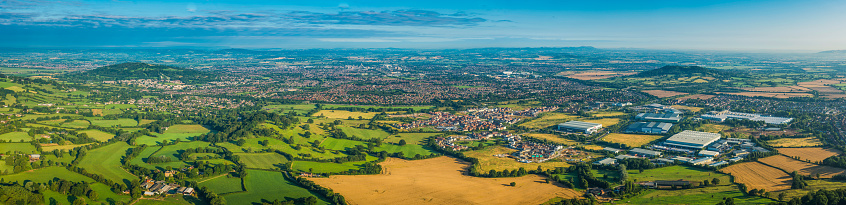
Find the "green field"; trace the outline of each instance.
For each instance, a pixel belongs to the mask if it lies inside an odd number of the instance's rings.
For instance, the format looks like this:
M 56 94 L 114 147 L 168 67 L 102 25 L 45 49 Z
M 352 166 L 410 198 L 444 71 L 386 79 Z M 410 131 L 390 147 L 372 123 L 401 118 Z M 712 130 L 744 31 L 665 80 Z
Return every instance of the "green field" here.
M 138 124 L 136 120 L 124 118 L 118 118 L 120 119 L 112 120 L 91 120 L 91 124 L 102 127 L 110 127 L 117 126 L 126 127 L 137 126 Z
M 15 181 L 21 183 L 27 181 L 31 181 L 39 183 L 45 183 L 53 179 L 62 179 L 70 181 L 78 182 L 85 181 L 90 183 L 94 182 L 94 180 L 83 175 L 70 171 L 63 167 L 54 166 L 50 167 L 42 168 L 31 171 L 23 172 L 16 174 L 0 176 L 5 182 L 5 183 L 9 183 Z
M 116 183 L 127 182 L 139 179 L 121 168 L 121 158 L 125 155 L 127 148 L 128 150 L 131 146 L 123 142 L 118 142 L 113 144 L 112 144 L 88 151 L 87 155 L 83 157 L 79 164 L 79 167 L 84 168 L 90 173 L 99 174 L 108 179 L 112 180 Z
M 216 178 L 210 179 L 198 184 L 199 186 L 203 186 L 207 187 L 215 193 L 218 194 L 223 194 L 243 191 L 241 184 L 241 179 L 234 177 L 221 176 Z
M 79 133 L 86 133 L 89 137 L 97 140 L 103 142 L 107 141 L 116 136 L 113 134 L 108 133 L 98 130 L 86 130 L 82 131 L 79 131 Z
M 350 137 L 354 136 L 363 139 L 373 139 L 371 138 L 383 139 L 390 135 L 387 132 L 380 130 L 362 129 L 343 126 L 339 128 Z
M 367 146 L 367 144 L 363 142 L 359 141 L 332 138 L 328 138 L 319 145 L 326 148 L 326 149 L 335 150 L 345 150 L 345 149 L 350 147 L 354 147 L 357 145 Z
M 174 161 L 180 160 L 179 155 L 180 157 L 181 151 L 179 150 L 192 149 L 202 147 L 210 147 L 210 143 L 201 141 L 193 141 L 189 142 L 181 142 L 175 145 L 169 145 L 162 148 L 157 152 L 153 154 L 155 157 L 162 156 L 166 156 L 170 158 Z M 159 148 L 159 146 L 150 147 L 146 148 L 147 149 L 155 148 Z
M 247 192 L 225 195 L 224 197 L 228 205 L 251 205 L 255 203 L 262 203 L 263 200 L 268 201 L 278 200 L 283 201 L 292 198 L 296 198 L 312 196 L 318 197 L 305 189 L 297 186 L 291 182 L 285 179 L 284 175 L 279 172 L 252 170 L 249 169 L 245 180 L 246 184 Z M 319 197 L 318 204 L 330 204 Z
M 360 169 L 366 162 L 378 160 L 379 158 L 367 155 L 366 161 L 351 162 L 341 163 L 321 162 L 303 161 L 295 161 L 292 165 L 292 169 L 297 171 L 308 172 L 311 168 L 311 172 L 316 173 L 335 173 L 345 171 L 347 171 L 351 169 L 356 170 Z
M 31 154 L 36 151 L 36 148 L 32 145 L 28 143 L 0 143 L 0 153 L 6 153 L 21 152 L 27 154 Z
M 88 128 L 90 124 L 88 121 L 84 120 L 76 120 L 69 122 L 61 123 L 61 127 L 73 128 L 77 129 Z
M 306 113 L 314 109 L 316 105 L 312 104 L 286 104 L 282 105 L 269 105 L 262 108 L 269 111 L 287 113 L 291 111 L 293 111 L 298 114 L 301 114 Z
M 6 141 L 17 142 L 21 142 L 21 141 L 25 142 L 32 141 L 32 137 L 31 137 L 26 133 L 28 132 L 10 132 L 12 133 L 7 133 L 0 135 L 0 140 Z
M 389 153 L 402 152 L 405 157 L 409 158 L 413 157 L 418 154 L 422 156 L 426 156 L 436 152 L 424 146 L 415 144 L 407 144 L 403 146 L 390 144 L 382 144 L 381 146 L 374 149 L 374 151 L 385 151 Z
M 720 186 L 678 190 L 648 190 L 638 196 L 617 202 L 617 204 L 679 204 L 702 205 L 711 205 L 719 203 L 725 197 L 734 198 L 735 204 L 767 204 L 775 201 L 769 199 L 752 196 L 746 196 L 734 185 L 725 185 Z
M 244 152 L 244 150 L 251 150 L 256 151 L 270 148 L 280 150 L 295 156 L 299 156 L 301 154 L 307 154 L 316 157 L 325 159 L 346 156 L 343 154 L 337 154 L 333 153 L 329 150 L 322 152 L 315 148 L 305 146 L 301 146 L 301 149 L 299 150 L 294 149 L 291 145 L 287 144 L 280 140 L 272 138 L 266 137 L 262 137 L 260 138 L 256 138 L 246 139 L 246 143 L 242 146 L 238 146 L 230 143 L 218 143 L 217 145 L 227 148 L 230 151 L 234 153 Z M 257 143 L 264 140 L 268 140 L 269 144 L 268 146 L 264 146 Z M 328 141 L 335 138 L 329 138 L 325 141 Z M 362 144 L 364 144 L 360 142 L 352 141 Z M 330 147 L 325 147 L 328 149 Z
M 728 183 L 731 179 L 728 175 L 716 173 L 708 170 L 697 168 L 682 166 L 668 166 L 670 167 L 665 167 L 653 169 L 648 169 L 641 173 L 637 170 L 628 170 L 630 180 L 644 181 L 665 180 L 677 180 L 681 179 L 701 182 L 704 180 L 710 180 L 717 177 L 722 182 Z
M 155 136 L 143 136 L 136 139 L 136 144 L 156 145 L 165 140 L 170 141 L 174 140 L 179 139 L 183 141 L 190 141 L 189 138 L 197 136 L 208 133 L 211 131 L 200 125 L 186 125 L 180 124 L 178 125 L 174 125 L 172 126 L 162 134 L 154 133 L 151 134 Z
M 432 136 L 437 135 L 442 133 L 399 133 L 399 134 L 392 136 L 386 138 L 384 142 L 393 143 L 399 143 L 399 141 L 403 139 L 405 140 L 407 144 L 418 144 L 423 145 L 427 143 L 425 140 L 429 137 Z
M 284 164 L 288 162 L 288 160 L 286 157 L 276 153 L 239 153 L 235 155 L 240 157 L 240 161 L 244 164 L 249 168 L 263 169 L 267 169 L 280 168 Z

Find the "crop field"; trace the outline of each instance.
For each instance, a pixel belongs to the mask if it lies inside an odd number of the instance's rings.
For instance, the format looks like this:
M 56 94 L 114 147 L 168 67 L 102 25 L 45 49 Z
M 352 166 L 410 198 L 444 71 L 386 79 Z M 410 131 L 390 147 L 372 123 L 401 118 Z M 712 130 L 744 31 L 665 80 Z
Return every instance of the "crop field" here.
M 127 172 L 121 168 L 121 159 L 131 146 L 122 142 L 119 142 L 88 151 L 87 155 L 79 162 L 79 167 L 85 168 L 87 172 L 103 175 L 103 177 L 110 179 L 117 183 L 125 182 L 123 181 L 126 180 L 130 181 L 139 179 L 137 177 Z
M 777 148 L 780 154 L 782 154 L 793 157 L 799 157 L 800 160 L 809 160 L 812 162 L 820 162 L 829 157 L 842 154 L 842 152 L 836 149 L 831 148 L 811 147 L 809 148 Z
M 532 133 L 528 134 L 523 135 L 526 136 L 544 140 L 561 144 L 568 145 L 574 145 L 579 144 L 579 142 L 561 137 L 560 135 L 552 134 Z
M 241 184 L 241 179 L 236 177 L 219 176 L 215 178 L 205 181 L 198 183 L 199 186 L 203 186 L 207 187 L 215 193 L 218 194 L 223 194 L 243 191 Z
M 750 97 L 767 97 L 783 99 L 794 97 L 813 97 L 813 94 L 807 93 L 784 93 L 762 92 L 715 92 L 718 94 L 736 95 Z
M 346 171 L 352 169 L 357 170 L 363 167 L 361 166 L 367 162 L 378 160 L 378 158 L 368 155 L 365 161 L 350 162 L 342 163 L 321 162 L 303 161 L 294 161 L 292 164 L 292 169 L 305 172 L 320 173 L 326 173 L 339 172 Z
M 551 113 L 546 113 L 542 114 L 539 118 L 520 124 L 520 126 L 532 129 L 538 129 L 545 128 L 562 123 L 569 121 L 574 120 L 578 118 L 577 116 L 561 113 L 555 113 L 549 112 Z
M 4 141 L 15 142 L 25 142 L 32 141 L 32 137 L 29 136 L 27 132 L 9 132 L 11 133 L 7 133 L 0 135 L 0 140 Z
M 19 152 L 27 154 L 31 154 L 36 151 L 36 148 L 32 145 L 28 143 L 0 143 L 0 153 L 15 152 Z
M 100 131 L 101 130 L 85 130 L 83 131 L 79 131 L 79 133 L 84 133 L 88 135 L 88 137 L 95 139 L 98 141 L 104 142 L 116 136 L 113 134 L 112 134 Z
M 382 163 L 384 173 L 377 175 L 343 176 L 331 176 L 327 178 L 312 178 L 314 182 L 322 186 L 330 188 L 343 195 L 353 204 L 540 204 L 553 197 L 572 198 L 582 196 L 572 189 L 562 188 L 553 184 L 542 183 L 544 178 L 534 175 L 510 178 L 481 178 L 468 176 L 462 174 L 470 164 L 457 159 L 448 157 L 439 157 L 430 159 L 410 161 L 392 158 Z M 516 187 L 508 186 L 512 182 L 516 182 Z
M 771 203 L 776 201 L 765 198 L 753 196 L 747 196 L 741 192 L 736 185 L 724 185 L 722 186 L 717 186 L 701 188 L 676 190 L 648 190 L 637 196 L 620 201 L 615 202 L 615 204 L 661 204 L 659 205 L 672 204 L 701 205 L 712 205 L 722 202 L 724 197 L 734 199 L 734 203 L 738 205 L 754 205 Z
M 786 173 L 778 169 L 767 166 L 757 162 L 747 162 L 729 166 L 722 169 L 720 171 L 730 174 L 735 177 L 736 182 L 745 184 L 750 189 L 765 189 L 768 191 L 780 191 L 790 189 L 792 177 L 791 177 Z
M 495 170 L 500 171 L 506 169 L 512 170 L 522 167 L 528 170 L 536 169 L 540 166 L 544 169 L 553 169 L 557 167 L 569 167 L 570 165 L 565 162 L 555 162 L 533 163 L 523 163 L 519 162 L 514 159 L 506 157 L 497 157 L 493 155 L 502 154 L 510 154 L 517 151 L 517 150 L 512 149 L 500 146 L 492 146 L 484 149 L 464 152 L 465 156 L 472 157 L 479 160 L 479 164 L 476 170 L 483 172 L 487 172 L 490 170 Z
M 391 153 L 402 152 L 405 157 L 413 157 L 418 154 L 422 156 L 426 156 L 436 152 L 429 149 L 429 148 L 422 145 L 414 144 L 407 144 L 403 146 L 390 144 L 382 144 L 381 146 L 374 149 L 374 151 L 385 151 Z
M 353 112 L 342 110 L 322 110 L 318 112 L 312 115 L 312 116 L 319 117 L 317 116 L 322 116 L 333 119 L 349 119 L 347 118 L 351 117 L 354 119 L 359 119 L 357 118 L 362 117 L 362 119 L 370 119 L 374 116 L 380 113 L 374 112 L 367 112 L 369 113 L 361 112 Z
M 770 146 L 777 147 L 800 147 L 819 146 L 823 145 L 821 141 L 818 138 L 814 137 L 807 137 L 805 138 L 783 138 L 772 140 L 767 141 L 767 142 Z
M 711 180 L 717 177 L 721 182 L 721 184 L 729 184 L 731 178 L 727 175 L 713 172 L 705 169 L 683 166 L 669 166 L 655 169 L 645 169 L 642 173 L 637 170 L 627 170 L 629 173 L 629 179 L 639 181 L 669 180 L 677 180 L 681 179 L 700 182 L 704 180 Z
M 426 140 L 428 137 L 433 136 L 440 134 L 441 133 L 399 133 L 399 134 L 392 136 L 387 137 L 384 141 L 384 142 L 393 143 L 399 143 L 400 140 L 404 140 L 409 144 L 416 144 L 423 145 L 427 143 Z
M 285 156 L 275 153 L 239 153 L 234 156 L 239 156 L 242 163 L 244 163 L 248 168 L 267 169 L 280 168 L 289 161 Z
M 245 182 L 246 188 L 246 192 L 230 194 L 223 196 L 228 204 L 235 205 L 251 205 L 255 203 L 262 203 L 262 200 L 272 201 L 277 199 L 281 201 L 287 200 L 287 198 L 296 198 L 312 196 L 316 196 L 307 190 L 298 186 L 287 180 L 281 172 L 277 172 L 253 170 L 248 170 Z M 318 205 L 330 204 L 318 197 Z
M 371 138 L 383 139 L 390 135 L 390 134 L 382 130 L 364 129 L 355 128 L 343 126 L 339 126 L 339 130 L 340 129 L 349 136 L 355 136 L 364 139 L 373 139 Z
M 124 118 L 118 118 L 120 119 L 112 120 L 90 120 L 93 125 L 104 127 L 108 127 L 119 126 L 124 127 L 137 126 L 138 124 L 137 120 Z
M 839 168 L 826 166 L 818 165 L 796 160 L 780 155 L 774 156 L 758 159 L 759 162 L 775 167 L 782 169 L 787 172 L 791 172 L 796 171 L 802 175 L 808 175 L 816 177 L 817 174 L 819 174 L 821 178 L 830 178 L 836 175 L 846 173 L 846 169 Z
M 631 134 L 611 133 L 602 138 L 602 140 L 607 142 L 624 144 L 631 147 L 639 147 L 646 144 L 659 139 L 663 137 L 660 135 L 649 135 L 635 134 Z
M 656 97 L 663 98 L 676 96 L 681 95 L 685 95 L 689 93 L 678 92 L 674 91 L 658 90 L 643 90 L 640 92 L 643 92 L 652 95 Z

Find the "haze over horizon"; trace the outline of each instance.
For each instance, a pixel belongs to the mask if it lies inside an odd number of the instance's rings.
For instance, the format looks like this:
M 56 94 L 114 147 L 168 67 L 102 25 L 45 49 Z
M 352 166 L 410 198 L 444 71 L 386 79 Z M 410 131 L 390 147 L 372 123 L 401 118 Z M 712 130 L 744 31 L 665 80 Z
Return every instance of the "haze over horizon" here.
M 784 51 L 817 51 L 846 49 L 846 30 L 840 22 L 846 19 L 846 2 L 814 0 L 810 1 L 742 1 L 724 0 L 700 2 L 676 1 L 532 1 L 516 3 L 512 1 L 289 1 L 147 1 L 143 2 L 94 0 L 76 1 L 37 1 L 3 0 L 0 6 L 0 47 L 36 48 L 41 47 L 160 47 L 282 49 L 317 48 L 450 48 L 592 46 L 600 48 L 629 48 L 744 51 L 761 50 Z

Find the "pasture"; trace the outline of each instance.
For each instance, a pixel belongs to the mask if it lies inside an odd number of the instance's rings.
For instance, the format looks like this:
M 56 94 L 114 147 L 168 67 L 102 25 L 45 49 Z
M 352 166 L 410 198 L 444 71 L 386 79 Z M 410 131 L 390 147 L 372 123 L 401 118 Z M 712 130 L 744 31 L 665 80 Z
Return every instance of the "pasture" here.
M 10 142 L 27 142 L 32 141 L 32 137 L 29 136 L 27 132 L 9 132 L 11 133 L 7 133 L 0 135 L 0 140 Z
M 663 137 L 660 135 L 651 135 L 633 134 L 611 133 L 602 138 L 602 140 L 607 142 L 614 143 L 624 144 L 630 147 L 640 147 Z
M 418 154 L 422 156 L 426 156 L 436 152 L 422 145 L 414 144 L 407 144 L 403 146 L 391 144 L 387 144 L 383 143 L 382 145 L 374 149 L 374 151 L 385 151 L 391 153 L 402 152 L 405 157 L 413 157 Z
M 821 141 L 815 137 L 806 137 L 804 138 L 783 138 L 772 140 L 766 141 L 770 146 L 777 147 L 802 147 L 819 146 L 823 145 Z
M 189 142 L 181 142 L 174 145 L 170 145 L 162 147 L 158 146 L 149 146 L 145 149 L 159 149 L 159 151 L 153 154 L 154 157 L 163 156 L 170 157 L 172 161 L 176 161 L 180 160 L 180 155 L 182 152 L 181 150 L 191 149 L 198 148 L 210 147 L 210 143 L 201 141 L 191 141 Z
M 330 188 L 344 196 L 346 200 L 354 204 L 540 204 L 553 197 L 571 198 L 580 197 L 581 193 L 552 184 L 541 183 L 545 178 L 536 175 L 508 178 L 482 178 L 467 176 L 462 173 L 471 165 L 466 162 L 450 157 L 439 157 L 430 159 L 410 161 L 392 158 L 382 163 L 384 173 L 377 175 L 369 175 L 347 176 L 338 175 L 327 178 L 312 178 L 311 180 L 324 187 Z M 516 182 L 517 187 L 510 187 L 509 182 Z
M 287 180 L 281 172 L 277 172 L 254 170 L 248 170 L 245 182 L 246 188 L 246 192 L 237 193 L 225 195 L 223 196 L 228 204 L 233 205 L 251 205 L 254 203 L 261 203 L 264 201 L 272 201 L 277 199 L 281 201 L 288 200 L 295 198 L 314 196 L 317 197 L 306 189 L 302 188 Z M 318 197 L 318 205 L 330 204 Z
M 803 161 L 805 160 L 809 160 L 812 162 L 820 162 L 829 157 L 839 155 L 843 153 L 836 149 L 832 148 L 810 147 L 808 148 L 777 148 L 778 152 L 785 155 L 793 157 L 799 157 L 799 159 Z
M 267 169 L 282 168 L 282 164 L 283 165 L 289 161 L 285 156 L 275 153 L 239 153 L 234 155 L 239 157 L 242 163 L 249 168 L 263 169 Z
M 45 183 L 53 179 L 62 179 L 70 181 L 78 182 L 85 181 L 90 183 L 94 183 L 94 180 L 83 175 L 70 171 L 63 167 L 56 166 L 52 166 L 14 174 L 0 176 L 0 179 L 4 179 L 5 183 L 16 182 L 22 183 L 26 181 L 31 181 L 39 183 Z
M 29 143 L 0 143 L 0 153 L 11 153 L 18 152 L 28 154 L 32 154 L 37 150 L 34 146 Z
M 645 169 L 642 173 L 637 170 L 627 170 L 629 174 L 629 179 L 639 181 L 671 180 L 678 180 L 683 179 L 697 182 L 701 182 L 704 180 L 711 180 L 717 177 L 723 185 L 729 184 L 731 178 L 727 175 L 713 172 L 705 169 L 683 166 L 670 166 L 654 169 Z
M 722 169 L 720 171 L 731 174 L 735 178 L 735 182 L 744 184 L 751 189 L 765 189 L 768 191 L 781 191 L 790 189 L 792 178 L 786 173 L 778 169 L 756 162 L 747 162 L 729 166 Z
M 42 151 L 47 152 L 55 150 L 70 150 L 74 148 L 84 146 L 89 144 L 69 144 L 65 145 L 49 144 L 41 144 L 42 148 Z
M 98 130 L 85 130 L 83 131 L 79 131 L 79 133 L 83 133 L 87 134 L 87 136 L 94 139 L 98 141 L 104 142 L 116 136 L 114 134 L 108 133 Z
M 620 201 L 615 202 L 615 204 L 666 204 L 706 205 L 712 205 L 722 202 L 724 197 L 729 198 L 733 198 L 736 205 L 754 205 L 771 203 L 776 201 L 765 198 L 753 196 L 748 196 L 742 193 L 736 185 L 726 185 L 722 186 L 715 186 L 702 188 L 675 190 L 647 190 L 643 193 L 637 196 Z
M 292 169 L 297 171 L 317 173 L 334 173 L 351 170 L 357 170 L 361 168 L 364 163 L 377 160 L 379 158 L 368 155 L 365 161 L 361 161 L 341 163 L 322 162 L 302 161 L 294 161 L 292 165 Z
M 223 194 L 243 191 L 241 184 L 241 179 L 236 177 L 230 177 L 223 175 L 198 183 L 199 186 L 203 186 L 207 187 L 215 193 L 218 194 Z
M 391 143 L 399 143 L 400 140 L 404 140 L 409 144 L 416 144 L 423 145 L 427 143 L 426 140 L 428 137 L 433 136 L 440 134 L 441 133 L 399 133 L 399 134 L 392 136 L 387 137 L 384 141 L 384 142 Z
M 200 125 L 191 125 L 179 124 L 172 126 L 162 134 L 156 133 L 150 133 L 155 136 L 143 136 L 136 139 L 136 143 L 139 144 L 156 145 L 165 140 L 170 141 L 174 140 L 179 139 L 183 141 L 189 141 L 189 138 L 197 136 L 208 133 L 211 131 Z
M 758 159 L 759 162 L 775 167 L 782 169 L 787 172 L 797 171 L 799 174 L 807 176 L 809 175 L 815 177 L 819 174 L 821 178 L 830 178 L 836 175 L 846 173 L 846 169 L 839 168 L 826 166 L 818 165 L 796 160 L 780 155 L 763 158 Z
M 578 118 L 578 116 L 571 115 L 562 113 L 549 112 L 543 114 L 538 118 L 518 125 L 524 127 L 531 129 L 538 129 L 545 128 L 562 123 L 569 121 L 574 120 Z
M 340 129 L 348 136 L 355 136 L 359 138 L 366 139 L 372 139 L 374 138 L 379 139 L 383 139 L 390 135 L 390 134 L 382 130 L 374 129 L 363 129 L 355 128 L 344 126 L 339 126 L 339 130 Z
M 354 119 L 359 119 L 360 116 L 363 119 L 370 119 L 374 116 L 380 113 L 374 112 L 353 112 L 342 110 L 322 110 L 318 112 L 313 114 L 312 116 L 315 117 L 323 116 L 324 117 L 334 119 L 347 119 L 351 117 Z
M 85 168 L 87 172 L 92 173 L 99 174 L 108 179 L 110 179 L 117 183 L 125 182 L 123 180 L 133 181 L 139 178 L 129 173 L 121 168 L 121 159 L 131 146 L 123 142 L 118 142 L 88 151 L 87 155 L 79 162 L 79 167 Z
M 97 120 L 90 120 L 92 124 L 97 126 L 104 127 L 126 127 L 137 126 L 138 124 L 137 120 L 124 118 L 118 118 L 120 119 L 112 120 L 105 120 L 101 119 Z

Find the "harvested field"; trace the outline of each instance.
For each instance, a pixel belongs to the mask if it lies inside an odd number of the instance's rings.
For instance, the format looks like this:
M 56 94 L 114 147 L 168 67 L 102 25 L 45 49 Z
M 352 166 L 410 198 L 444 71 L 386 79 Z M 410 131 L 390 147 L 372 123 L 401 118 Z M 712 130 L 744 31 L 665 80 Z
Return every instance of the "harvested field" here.
M 822 79 L 820 80 L 813 81 L 807 82 L 802 82 L 796 83 L 800 86 L 811 89 L 817 91 L 821 93 L 830 93 L 841 94 L 844 92 L 843 91 L 836 88 L 829 86 L 831 85 L 838 84 L 842 84 L 846 81 L 840 80 L 834 80 Z
M 794 157 L 799 157 L 800 160 L 809 160 L 813 162 L 818 162 L 823 160 L 829 157 L 837 155 L 842 154 L 842 152 L 838 150 L 832 148 L 810 147 L 808 148 L 778 148 L 779 153 L 789 156 Z
M 758 159 L 759 162 L 766 164 L 771 166 L 780 168 L 787 172 L 791 172 L 796 171 L 802 175 L 808 175 L 816 177 L 817 174 L 819 174 L 821 178 L 830 178 L 836 175 L 846 173 L 846 169 L 839 168 L 819 165 L 809 163 L 792 159 L 785 156 L 779 155 Z
M 705 108 L 698 107 L 694 107 L 679 105 L 672 105 L 671 107 L 676 109 L 687 110 L 691 111 L 692 112 L 698 112 Z
M 311 180 L 322 186 L 330 188 L 343 195 L 350 204 L 539 204 L 555 197 L 570 198 L 579 197 L 581 193 L 553 184 L 547 184 L 542 182 L 544 178 L 536 175 L 512 178 L 479 178 L 463 175 L 470 163 L 448 157 L 439 157 L 430 159 L 410 161 L 393 158 L 388 159 L 382 163 L 384 173 L 377 175 L 345 176 L 338 175 L 327 178 L 312 178 Z M 512 182 L 516 182 L 516 187 L 508 186 Z
M 663 137 L 660 135 L 652 135 L 630 134 L 612 133 L 602 138 L 602 140 L 607 142 L 624 144 L 631 147 L 639 147 L 646 144 Z
M 706 100 L 717 96 L 712 95 L 700 94 L 696 94 L 694 95 L 686 96 L 678 98 L 677 100 L 684 101 L 690 99 L 699 99 Z
M 720 171 L 730 174 L 735 177 L 736 182 L 745 184 L 750 189 L 765 189 L 768 191 L 781 191 L 790 189 L 790 186 L 792 178 L 786 173 L 782 171 L 757 162 L 748 162 L 733 165 L 722 169 Z
M 477 165 L 476 170 L 487 173 L 490 170 L 495 170 L 500 171 L 506 169 L 512 170 L 522 167 L 528 170 L 533 170 L 540 166 L 544 169 L 553 169 L 557 167 L 569 167 L 570 164 L 563 162 L 555 162 L 533 163 L 523 163 L 519 162 L 513 158 L 507 157 L 502 157 L 494 156 L 502 154 L 509 155 L 517 151 L 517 150 L 501 146 L 491 146 L 484 149 L 464 152 L 465 156 L 475 158 L 479 160 L 479 164 Z
M 717 92 L 717 94 L 736 95 L 744 96 L 749 97 L 765 97 L 778 98 L 782 99 L 794 97 L 813 97 L 813 95 L 808 93 L 784 93 L 762 92 L 735 92 L 731 93 L 727 92 Z
M 655 96 L 660 98 L 671 97 L 675 96 L 689 94 L 687 93 L 673 91 L 659 90 L 642 90 L 642 92 Z
M 799 147 L 818 146 L 823 145 L 821 141 L 815 137 L 807 137 L 805 138 L 783 138 L 767 141 L 767 142 L 770 146 L 777 147 Z
M 808 92 L 812 90 L 805 87 L 797 86 L 785 86 L 783 87 L 759 87 L 745 88 L 741 88 L 741 89 L 749 91 L 760 92 Z

